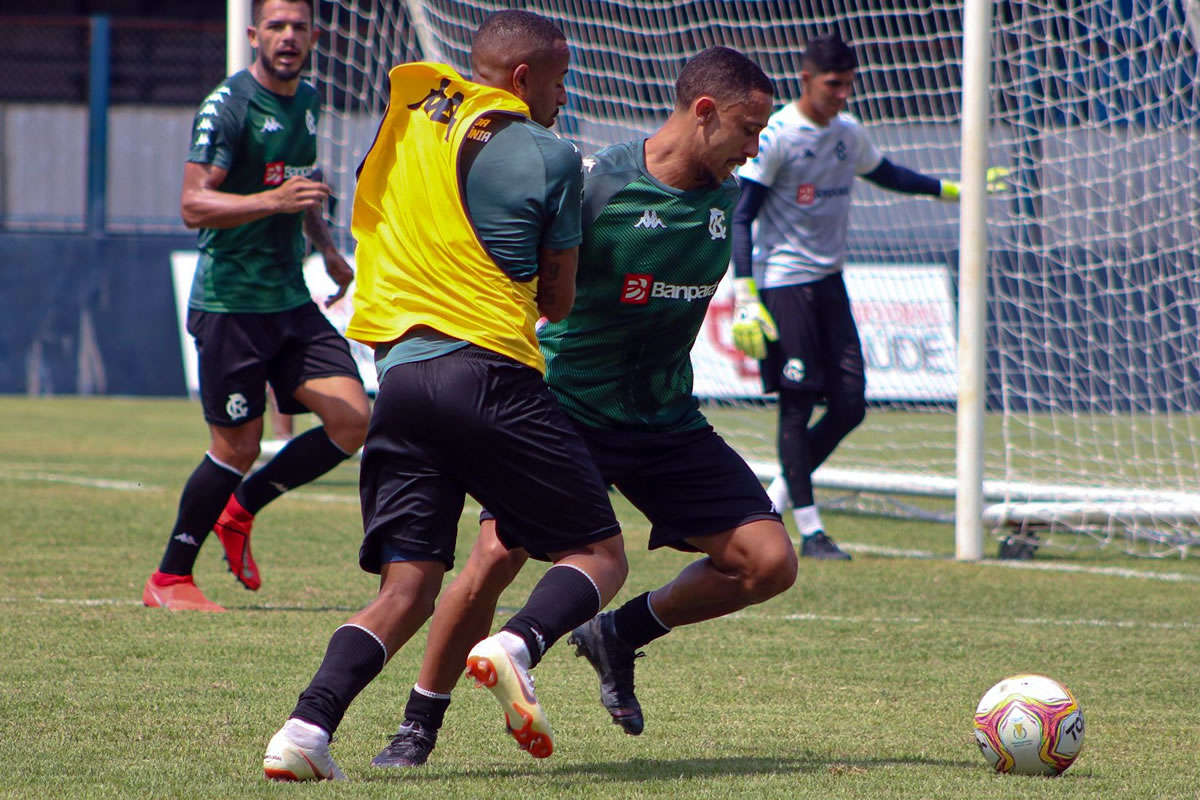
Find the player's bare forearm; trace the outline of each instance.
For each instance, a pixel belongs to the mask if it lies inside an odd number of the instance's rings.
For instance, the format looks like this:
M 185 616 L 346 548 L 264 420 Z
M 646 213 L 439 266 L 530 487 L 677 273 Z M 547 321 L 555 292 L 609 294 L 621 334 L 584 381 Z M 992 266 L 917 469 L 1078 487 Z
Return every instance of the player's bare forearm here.
M 325 254 L 336 251 L 336 246 L 329 228 L 320 209 L 314 207 L 306 210 L 304 216 L 304 231 L 316 251 Z
M 181 215 L 187 228 L 230 228 L 244 225 L 277 213 L 275 204 L 266 192 L 247 195 L 234 194 L 205 188 L 199 188 L 191 191 L 185 190 L 181 203 Z

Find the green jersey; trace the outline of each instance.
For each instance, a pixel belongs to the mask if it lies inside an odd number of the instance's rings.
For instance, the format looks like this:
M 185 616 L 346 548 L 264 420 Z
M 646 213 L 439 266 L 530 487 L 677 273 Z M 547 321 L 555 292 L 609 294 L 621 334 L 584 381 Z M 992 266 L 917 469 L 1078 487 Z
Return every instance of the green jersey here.
M 708 305 L 728 267 L 731 251 L 728 224 L 740 190 L 733 177 L 718 187 L 685 191 L 664 185 L 648 174 L 642 140 L 611 146 L 584 160 L 584 238 L 580 247 L 575 304 L 565 320 L 543 326 L 538 336 L 547 362 L 546 381 L 566 411 L 579 423 L 599 428 L 669 432 L 697 429 L 707 425 L 692 392 L 694 378 L 689 354 L 704 320 Z
M 213 165 L 228 171 L 219 191 L 245 195 L 272 189 L 293 176 L 312 174 L 316 160 L 316 136 L 319 105 L 317 90 L 301 82 L 294 97 L 275 94 L 260 85 L 246 69 L 227 78 L 206 97 L 195 116 L 188 162 Z M 189 301 L 189 308 L 217 312 L 271 313 L 295 308 L 312 299 L 303 279 L 302 262 L 304 255 L 303 212 L 288 214 L 275 214 L 234 228 L 201 228 L 198 239 L 200 255 Z

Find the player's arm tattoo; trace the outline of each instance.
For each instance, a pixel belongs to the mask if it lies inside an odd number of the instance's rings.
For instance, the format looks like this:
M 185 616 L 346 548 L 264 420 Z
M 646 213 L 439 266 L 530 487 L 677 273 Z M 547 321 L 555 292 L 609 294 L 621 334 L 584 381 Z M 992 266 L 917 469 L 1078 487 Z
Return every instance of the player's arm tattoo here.
M 542 264 L 539 271 L 539 283 L 538 300 L 540 304 L 554 305 L 557 298 L 556 285 L 562 272 L 562 264 L 560 258 L 550 257 Z

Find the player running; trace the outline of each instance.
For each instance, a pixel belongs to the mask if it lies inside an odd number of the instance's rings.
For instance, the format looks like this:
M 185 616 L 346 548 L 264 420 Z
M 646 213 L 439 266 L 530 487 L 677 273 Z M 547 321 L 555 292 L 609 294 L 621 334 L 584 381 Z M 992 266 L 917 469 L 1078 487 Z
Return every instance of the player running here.
M 314 175 L 319 99 L 315 89 L 299 80 L 315 38 L 311 0 L 254 0 L 249 38 L 258 55 L 250 67 L 227 78 L 204 101 L 195 118 L 182 189 L 182 215 L 188 227 L 199 228 L 200 255 L 188 304 L 187 328 L 197 346 L 202 408 L 210 431 L 211 446 L 182 489 L 176 520 L 159 566 L 143 585 L 143 604 L 173 610 L 225 611 L 197 588 L 191 575 L 202 543 L 214 528 L 222 544 L 230 571 L 247 589 L 258 590 L 262 580 L 249 546 L 254 516 L 275 498 L 328 472 L 358 450 L 366 433 L 370 405 L 347 343 L 315 305 L 303 278 L 304 231 L 323 256 L 328 273 L 341 289 L 328 302 L 339 300 L 354 276 L 335 246 L 320 211 L 331 190 Z M 291 414 L 314 411 L 323 424 L 293 439 L 261 469 L 246 477 L 260 453 L 268 384 L 274 388 L 280 411 Z
M 431 614 L 445 573 L 453 564 L 458 523 L 467 493 L 494 511 L 500 537 L 552 562 L 524 605 L 492 638 L 474 637 L 455 658 L 499 700 L 511 736 L 535 758 L 552 754 L 554 738 L 528 674 L 554 642 L 601 610 L 621 586 L 627 571 L 621 533 L 599 474 L 579 437 L 546 388 L 534 326 L 539 314 L 558 321 L 572 308 L 579 241 L 582 174 L 579 151 L 549 131 L 563 103 L 570 50 L 556 25 L 533 13 L 511 10 L 485 18 L 471 43 L 474 80 L 467 81 L 446 65 L 414 62 L 390 71 L 390 108 L 361 167 L 352 216 L 360 275 L 348 335 L 374 345 L 381 383 L 364 449 L 360 483 L 365 531 L 358 562 L 365 571 L 381 574 L 378 596 L 333 633 L 321 665 L 287 720 L 266 746 L 264 775 L 285 781 L 342 778 L 329 752 L 329 741 L 351 703 Z
M 691 350 L 714 292 L 728 267 L 731 246 L 727 224 L 739 192 L 732 170 L 756 152 L 759 133 L 769 117 L 773 92 L 769 79 L 752 61 L 734 50 L 714 46 L 688 61 L 677 78 L 675 108 L 662 128 L 648 139 L 612 146 L 585 160 L 584 232 L 574 308 L 565 320 L 546 325 L 538 336 L 547 361 L 546 381 L 584 440 L 605 481 L 616 486 L 652 523 L 650 549 L 668 547 L 704 554 L 669 583 L 575 629 L 570 640 L 599 673 L 602 702 L 615 723 L 634 736 L 643 731 L 643 715 L 634 692 L 633 667 L 637 649 L 681 626 L 715 618 L 771 598 L 792 586 L 798 565 L 794 547 L 755 474 L 709 425 L 692 394 Z M 448 586 L 433 616 L 420 676 L 408 702 L 402 726 L 372 764 L 387 767 L 423 765 L 432 750 L 467 650 L 489 632 L 498 597 L 528 557 L 487 520 L 463 572 Z

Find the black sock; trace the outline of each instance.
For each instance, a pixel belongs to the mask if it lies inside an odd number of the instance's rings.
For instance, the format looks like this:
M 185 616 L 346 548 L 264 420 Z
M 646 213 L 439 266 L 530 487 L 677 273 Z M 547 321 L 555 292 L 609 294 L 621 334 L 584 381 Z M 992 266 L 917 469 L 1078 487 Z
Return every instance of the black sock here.
M 551 567 L 532 591 L 524 607 L 502 627 L 525 640 L 531 659 L 530 667 L 535 666 L 553 643 L 562 636 L 593 617 L 599 611 L 600 603 L 597 588 L 588 575 L 573 567 L 563 565 Z
M 181 494 L 177 517 L 158 570 L 171 575 L 191 575 L 200 547 L 218 519 L 231 494 L 242 480 L 242 476 L 233 469 L 219 464 L 208 453 L 189 478 Z
M 451 697 L 433 697 L 420 692 L 414 687 L 410 692 L 409 698 L 405 708 L 404 717 L 405 722 L 418 722 L 425 731 L 437 732 L 442 725 L 445 713 L 450 703 Z
M 331 637 L 323 661 L 309 685 L 301 694 L 297 704 L 291 715 L 319 726 L 332 735 L 340 723 L 346 710 L 355 697 L 381 672 L 387 661 L 386 653 L 380 641 L 363 627 L 347 624 L 338 628 Z
M 634 650 L 668 633 L 672 630 L 664 626 L 652 612 L 650 604 L 650 593 L 647 592 L 629 601 L 614 612 L 614 626 L 619 637 Z
M 309 482 L 331 470 L 349 456 L 330 440 L 323 427 L 316 427 L 289 441 L 268 463 L 245 479 L 236 491 L 236 499 L 250 514 L 257 514 L 262 508 L 288 490 Z

